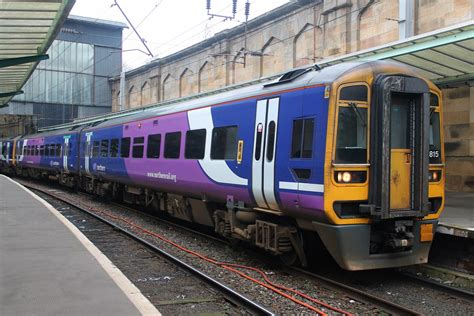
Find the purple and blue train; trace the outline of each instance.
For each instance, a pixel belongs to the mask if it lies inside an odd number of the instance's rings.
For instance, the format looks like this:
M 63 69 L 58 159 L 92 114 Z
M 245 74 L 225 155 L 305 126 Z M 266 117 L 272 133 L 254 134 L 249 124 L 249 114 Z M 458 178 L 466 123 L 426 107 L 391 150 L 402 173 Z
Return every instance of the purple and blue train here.
M 290 71 L 273 82 L 252 84 L 162 103 L 137 112 L 96 117 L 88 122 L 0 141 L 2 167 L 27 177 L 57 179 L 61 184 L 99 195 L 147 206 L 187 221 L 213 227 L 216 232 L 228 238 L 246 241 L 288 261 L 298 260 L 305 265 L 308 255 L 320 250 L 311 241 L 319 238 L 337 263 L 346 270 L 358 270 L 426 263 L 439 216 L 444 206 L 444 161 L 441 94 L 438 88 L 406 66 L 390 62 L 374 61 L 345 63 L 323 68 L 315 67 Z

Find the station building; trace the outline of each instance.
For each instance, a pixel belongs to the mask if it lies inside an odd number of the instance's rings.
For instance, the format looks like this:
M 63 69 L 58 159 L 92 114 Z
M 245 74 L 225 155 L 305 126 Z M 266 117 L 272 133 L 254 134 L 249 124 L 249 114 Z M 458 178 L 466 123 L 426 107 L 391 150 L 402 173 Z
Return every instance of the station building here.
M 128 27 L 124 23 L 77 16 L 68 16 L 55 39 L 52 43 L 47 52 L 49 59 L 41 61 L 23 87 L 24 93 L 16 96 L 10 101 L 8 106 L 0 109 L 0 129 L 3 137 L 14 136 L 27 132 L 31 132 L 35 129 L 69 122 L 76 118 L 101 114 L 111 111 L 112 97 L 109 79 L 120 74 L 122 65 L 122 29 Z
M 387 59 L 399 61 L 417 68 L 421 74 L 432 80 L 443 89 L 445 142 L 447 165 L 446 186 L 448 190 L 474 192 L 474 1 L 468 0 L 295 0 L 249 21 L 246 33 L 243 25 L 217 33 L 212 37 L 185 49 L 126 72 L 124 90 L 120 92 L 120 80 L 118 76 L 112 80 L 112 111 L 133 109 L 176 98 L 218 89 L 227 86 L 281 73 L 289 69 L 317 63 L 322 66 L 360 58 Z

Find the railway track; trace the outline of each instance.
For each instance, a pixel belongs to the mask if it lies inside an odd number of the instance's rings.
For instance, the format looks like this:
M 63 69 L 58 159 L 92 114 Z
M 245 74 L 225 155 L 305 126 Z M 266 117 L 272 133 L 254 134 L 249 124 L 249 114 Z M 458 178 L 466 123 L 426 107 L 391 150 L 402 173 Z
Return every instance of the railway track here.
M 22 183 L 26 186 L 32 189 L 38 190 L 48 195 L 61 200 L 95 217 L 121 231 L 125 234 L 146 245 L 150 248 L 164 256 L 168 257 L 172 261 L 200 277 L 204 278 L 206 282 L 224 292 L 227 298 L 236 304 L 244 306 L 256 314 L 272 314 L 272 311 L 268 310 L 244 296 L 236 292 L 212 278 L 207 279 L 205 274 L 172 255 L 150 243 L 142 238 L 124 229 L 110 221 L 84 208 L 79 207 L 52 193 L 27 183 Z M 391 314 L 404 315 L 420 315 L 419 312 L 385 299 L 344 283 L 298 268 L 288 268 L 295 273 L 303 274 L 330 288 L 342 293 L 351 298 L 358 301 L 375 306 L 379 309 Z M 114 203 L 116 206 L 133 211 L 162 222 L 175 227 L 219 242 L 226 243 L 226 240 L 211 236 L 171 221 L 167 221 L 161 218 L 139 211 L 132 207 Z M 430 287 L 444 290 L 455 296 L 465 299 L 472 299 L 472 293 L 467 292 L 455 289 L 451 287 L 443 286 L 436 283 L 430 283 Z M 420 282 L 428 282 L 425 280 L 417 280 Z M 413 277 L 406 274 L 406 278 Z
M 415 275 L 407 272 L 399 271 L 400 275 L 415 282 L 417 282 L 421 285 L 446 292 L 450 295 L 464 299 L 468 301 L 474 301 L 474 292 L 473 292 L 459 288 L 457 288 L 450 286 L 434 281 L 424 278 Z
M 383 306 L 385 310 L 395 312 L 403 311 L 404 307 L 362 291 L 361 290 L 343 283 L 303 269 L 294 267 L 290 267 L 288 268 L 317 279 L 326 284 L 337 289 L 343 289 L 351 294 L 351 296 L 355 297 L 365 302 L 381 306 Z M 400 275 L 405 278 L 410 280 L 437 290 L 443 291 L 457 297 L 470 301 L 474 300 L 474 293 L 463 289 L 457 288 L 433 281 L 408 273 L 400 271 Z M 175 222 L 171 221 L 143 212 L 142 214 L 153 219 L 161 221 L 173 226 L 215 241 L 229 244 L 228 240 L 221 238 L 212 236 Z M 137 213 L 138 209 L 113 202 L 113 204 Z M 406 308 L 405 312 L 408 314 L 415 311 Z
M 274 312 L 262 306 L 256 302 L 241 294 L 203 272 L 195 268 L 163 249 L 158 247 L 141 237 L 133 233 L 102 216 L 101 216 L 94 212 L 73 203 L 57 195 L 39 187 L 22 183 L 26 187 L 32 190 L 41 192 L 42 193 L 60 201 L 91 216 L 108 225 L 117 231 L 129 237 L 150 249 L 174 264 L 189 272 L 197 277 L 219 292 L 228 300 L 234 304 L 243 307 L 252 314 L 261 315 L 275 315 Z
M 326 284 L 337 289 L 343 289 L 358 299 L 368 303 L 383 306 L 385 310 L 395 312 L 403 311 L 404 307 L 365 292 L 361 290 L 343 283 L 303 269 L 294 267 L 288 267 L 291 269 L 317 279 Z M 443 291 L 457 297 L 470 301 L 474 300 L 474 293 L 463 289 L 457 288 L 433 281 L 408 273 L 400 271 L 399 273 L 402 277 L 437 290 Z M 131 211 L 135 212 L 139 211 L 144 215 L 153 219 L 161 221 L 178 228 L 218 242 L 229 244 L 228 240 L 221 238 L 212 236 L 175 222 L 164 219 L 138 210 L 132 207 L 127 206 L 114 202 L 111 203 L 113 204 Z M 407 309 L 404 311 L 408 314 L 415 311 Z

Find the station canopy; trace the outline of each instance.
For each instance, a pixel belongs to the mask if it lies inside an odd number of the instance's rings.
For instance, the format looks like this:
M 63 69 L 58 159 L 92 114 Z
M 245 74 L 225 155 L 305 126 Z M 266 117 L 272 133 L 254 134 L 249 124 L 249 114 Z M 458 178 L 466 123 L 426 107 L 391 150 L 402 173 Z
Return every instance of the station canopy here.
M 0 1 L 0 107 L 5 106 L 13 96 L 22 93 L 21 89 L 40 61 L 49 57 L 45 54 L 59 31 L 61 26 L 68 15 L 75 1 L 76 0 L 12 0 L 10 1 Z
M 472 20 L 465 23 L 459 24 L 435 31 L 404 39 L 394 42 L 332 59 L 323 60 L 317 65 L 324 67 L 343 62 L 358 60 L 391 60 L 403 63 L 413 67 L 422 75 L 431 80 L 440 87 L 453 86 L 465 84 L 474 85 L 474 21 Z

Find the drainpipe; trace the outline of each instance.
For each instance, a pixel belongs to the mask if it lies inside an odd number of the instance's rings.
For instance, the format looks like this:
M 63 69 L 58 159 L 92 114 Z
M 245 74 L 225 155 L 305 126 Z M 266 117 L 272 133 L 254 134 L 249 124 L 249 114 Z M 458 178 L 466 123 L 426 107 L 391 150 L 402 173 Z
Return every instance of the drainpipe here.
M 399 25 L 399 39 L 404 39 L 410 37 L 414 35 L 414 0 L 399 0 L 399 17 L 398 21 Z
M 125 99 L 126 101 L 125 95 L 126 91 L 125 90 L 125 72 L 126 71 L 122 70 L 120 76 L 120 86 L 119 88 L 120 92 L 119 97 L 119 111 L 123 111 L 125 108 Z

